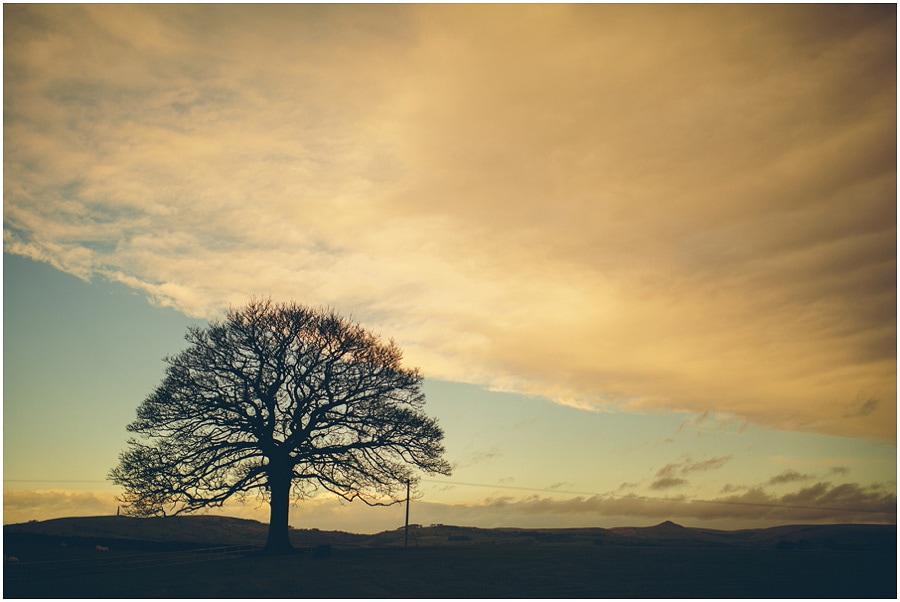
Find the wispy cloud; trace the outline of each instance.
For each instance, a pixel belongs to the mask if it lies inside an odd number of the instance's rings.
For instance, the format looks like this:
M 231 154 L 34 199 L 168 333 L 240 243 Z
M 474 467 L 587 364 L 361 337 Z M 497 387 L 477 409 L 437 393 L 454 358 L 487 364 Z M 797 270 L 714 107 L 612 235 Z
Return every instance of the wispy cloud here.
M 677 477 L 663 477 L 654 481 L 650 486 L 652 490 L 663 490 L 687 484 L 688 480 Z
M 894 439 L 897 405 L 875 402 L 896 397 L 896 8 L 884 6 L 665 6 L 33 5 L 4 5 L 4 250 L 46 261 L 81 278 L 102 277 L 126 284 L 192 316 L 209 317 L 256 294 L 337 307 L 396 339 L 428 376 L 547 396 L 568 405 L 726 413 L 767 426 Z
M 731 458 L 730 454 L 727 456 L 719 456 L 703 460 L 695 461 L 688 457 L 680 462 L 674 463 L 669 463 L 658 471 L 658 476 L 662 476 L 674 474 L 688 474 L 694 472 L 701 472 L 718 469 L 725 465 Z
M 879 522 L 896 520 L 896 496 L 886 485 L 880 484 L 861 485 L 854 483 L 845 483 L 836 485 L 826 482 L 819 482 L 794 492 L 778 495 L 768 493 L 760 488 L 753 488 L 740 495 L 722 498 L 716 501 L 723 505 L 738 505 L 755 506 L 760 515 L 771 518 L 789 518 L 793 520 L 829 518 L 836 521 L 843 520 L 850 522 Z M 744 510 L 734 510 L 738 514 Z
M 453 469 L 468 467 L 481 464 L 503 455 L 498 446 L 494 446 L 488 449 L 477 450 L 469 454 L 460 462 L 453 463 Z
M 550 490 L 567 489 L 571 489 L 575 487 L 575 483 L 562 481 L 551 484 L 546 488 Z
M 769 479 L 768 484 L 779 484 L 810 480 L 815 477 L 813 475 L 803 474 L 793 470 L 787 469 L 785 471 Z
M 669 463 L 657 471 L 656 475 L 658 478 L 650 486 L 652 490 L 662 490 L 680 486 L 689 483 L 686 479 L 676 475 L 685 475 L 696 472 L 703 472 L 720 468 L 731 459 L 731 456 L 721 456 L 699 461 L 686 458 L 679 462 Z
M 862 402 L 855 411 L 845 415 L 845 418 L 851 418 L 864 417 L 869 415 L 876 411 L 880 403 L 879 399 L 869 398 Z
M 486 527 L 513 526 L 600 526 L 637 525 L 664 520 L 678 520 L 693 524 L 719 525 L 730 528 L 786 524 L 807 521 L 817 523 L 880 523 L 896 521 L 896 495 L 888 484 L 818 483 L 782 494 L 769 493 L 764 487 L 740 488 L 743 492 L 702 500 L 680 495 L 661 497 L 632 494 L 580 495 L 573 497 L 552 497 L 535 494 L 523 497 L 495 496 L 472 503 L 447 503 L 418 499 L 413 502 L 412 522 L 424 524 L 440 523 Z M 396 528 L 404 523 L 404 507 L 373 508 L 359 504 L 345 504 L 328 496 L 299 501 L 291 508 L 291 524 L 305 528 L 332 529 L 367 533 Z M 115 513 L 116 501 L 109 492 L 54 491 L 4 491 L 4 521 L 8 523 L 68 516 L 108 515 Z M 244 501 L 230 501 L 221 509 L 210 509 L 209 513 L 266 521 L 269 507 L 261 500 L 251 497 Z
M 705 500 L 692 499 L 682 496 L 663 498 L 634 495 L 577 497 L 568 499 L 558 499 L 534 496 L 525 499 L 509 497 L 490 498 L 475 507 L 484 509 L 501 508 L 510 516 L 536 514 L 573 514 L 594 515 L 595 524 L 600 524 L 603 516 L 636 517 L 660 519 L 689 518 L 704 520 L 717 520 L 722 519 L 795 521 L 808 520 L 832 522 L 886 522 L 896 516 L 896 496 L 883 485 L 861 486 L 857 484 L 844 484 L 833 486 L 828 483 L 818 483 L 811 487 L 780 496 L 768 493 L 758 487 L 741 494 Z

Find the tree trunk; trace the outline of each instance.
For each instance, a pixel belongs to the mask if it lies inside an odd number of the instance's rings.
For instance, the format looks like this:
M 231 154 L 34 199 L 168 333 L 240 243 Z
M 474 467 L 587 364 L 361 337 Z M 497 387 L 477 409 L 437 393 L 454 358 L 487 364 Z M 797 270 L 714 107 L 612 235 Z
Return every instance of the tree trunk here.
M 270 470 L 268 477 L 271 498 L 270 503 L 270 516 L 268 536 L 265 548 L 266 552 L 276 554 L 292 552 L 293 547 L 290 541 L 288 525 L 291 482 L 291 473 L 278 472 Z

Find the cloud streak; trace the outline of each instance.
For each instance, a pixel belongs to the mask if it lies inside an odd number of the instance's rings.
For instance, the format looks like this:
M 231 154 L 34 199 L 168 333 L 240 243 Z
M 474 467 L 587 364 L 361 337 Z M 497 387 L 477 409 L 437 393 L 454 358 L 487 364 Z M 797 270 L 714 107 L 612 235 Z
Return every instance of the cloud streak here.
M 728 519 L 734 524 L 744 521 L 795 522 L 799 521 L 865 523 L 870 522 L 890 522 L 896 518 L 896 496 L 884 486 L 878 484 L 863 486 L 853 483 L 846 483 L 835 486 L 825 481 L 795 492 L 781 495 L 771 494 L 760 488 L 753 488 L 742 494 L 704 500 L 693 499 L 680 496 L 665 498 L 634 495 L 577 497 L 563 500 L 538 496 L 522 499 L 507 497 L 490 498 L 481 503 L 478 508 L 501 508 L 510 516 L 546 514 L 553 515 L 593 515 L 595 525 L 603 521 L 600 517 L 623 517 L 660 519 L 687 518 L 708 521 Z
M 670 463 L 658 470 L 656 475 L 658 478 L 650 486 L 652 490 L 663 490 L 687 484 L 688 480 L 675 475 L 685 475 L 696 472 L 704 472 L 718 469 L 725 465 L 731 458 L 731 456 L 721 456 L 699 461 L 694 461 L 689 458 L 684 459 L 680 462 Z
M 26 490 L 3 490 L 3 519 L 5 524 L 72 516 L 114 515 L 118 504 L 114 495 L 108 491 L 101 492 L 83 491 L 51 490 L 30 491 Z
M 895 439 L 896 405 L 874 401 L 896 398 L 896 12 L 893 6 L 707 6 L 49 6 L 5 5 L 4 247 L 82 277 L 117 280 L 191 316 L 208 317 L 255 294 L 335 306 L 396 339 L 428 376 L 541 395 L 578 407 L 727 413 L 771 427 Z
M 768 484 L 781 484 L 802 481 L 806 481 L 814 478 L 813 475 L 803 474 L 793 470 L 788 469 L 768 480 Z
M 802 523 L 888 523 L 896 521 L 896 496 L 887 485 L 818 482 L 810 486 L 780 495 L 767 492 L 764 487 L 751 487 L 742 493 L 701 500 L 682 496 L 656 497 L 633 494 L 577 496 L 565 498 L 531 495 L 526 497 L 493 496 L 474 503 L 458 504 L 421 500 L 414 500 L 412 521 L 421 524 L 437 523 L 484 527 L 517 526 L 521 527 L 636 526 L 670 520 L 709 526 L 723 525 L 728 529 Z M 291 524 L 303 528 L 331 529 L 362 533 L 371 533 L 395 528 L 403 524 L 403 507 L 373 508 L 359 504 L 343 504 L 333 498 L 313 498 L 296 503 L 291 512 Z M 115 510 L 115 500 L 109 493 L 59 491 L 4 491 L 4 521 L 9 523 L 69 516 L 109 515 Z M 268 507 L 259 500 L 249 499 L 245 502 L 230 501 L 222 509 L 210 509 L 209 513 L 267 521 Z

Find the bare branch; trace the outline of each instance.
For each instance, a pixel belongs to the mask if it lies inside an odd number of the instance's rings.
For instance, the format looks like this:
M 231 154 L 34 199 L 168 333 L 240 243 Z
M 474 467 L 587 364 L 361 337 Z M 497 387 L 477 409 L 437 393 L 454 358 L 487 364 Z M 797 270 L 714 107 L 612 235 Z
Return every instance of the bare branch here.
M 187 512 L 221 504 L 232 496 L 261 489 L 271 498 L 273 517 L 289 496 L 304 497 L 323 489 L 349 501 L 359 499 L 370 505 L 392 505 L 407 481 L 415 481 L 414 469 L 449 475 L 450 467 L 443 459 L 443 433 L 436 421 L 422 413 L 424 401 L 419 370 L 403 368 L 399 348 L 329 310 L 316 310 L 294 304 L 275 304 L 267 300 L 253 300 L 245 307 L 229 311 L 224 321 L 187 330 L 188 349 L 169 359 L 164 381 L 138 406 L 137 418 L 127 429 L 136 435 L 109 478 L 126 489 L 121 499 L 134 514 Z M 287 522 L 286 509 L 276 520 Z

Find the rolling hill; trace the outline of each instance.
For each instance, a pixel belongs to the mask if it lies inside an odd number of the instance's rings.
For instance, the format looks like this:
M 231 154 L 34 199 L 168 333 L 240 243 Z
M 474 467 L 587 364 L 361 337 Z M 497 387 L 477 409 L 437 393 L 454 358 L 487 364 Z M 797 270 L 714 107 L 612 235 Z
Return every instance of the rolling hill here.
M 415 546 L 530 544 L 713 548 L 755 548 L 896 551 L 897 537 L 896 525 L 798 525 L 730 531 L 685 527 L 669 521 L 654 526 L 637 527 L 547 529 L 483 528 L 436 525 L 428 527 L 410 526 L 409 544 Z M 179 516 L 141 519 L 113 516 L 63 518 L 4 525 L 4 547 L 10 555 L 17 542 L 43 542 L 56 545 L 115 545 L 120 548 L 141 549 L 177 549 L 231 545 L 262 546 L 266 541 L 267 525 L 258 521 L 216 516 Z M 404 545 L 404 532 L 402 528 L 370 535 L 312 529 L 291 529 L 291 538 L 295 546 L 329 545 L 362 547 L 399 546 Z

